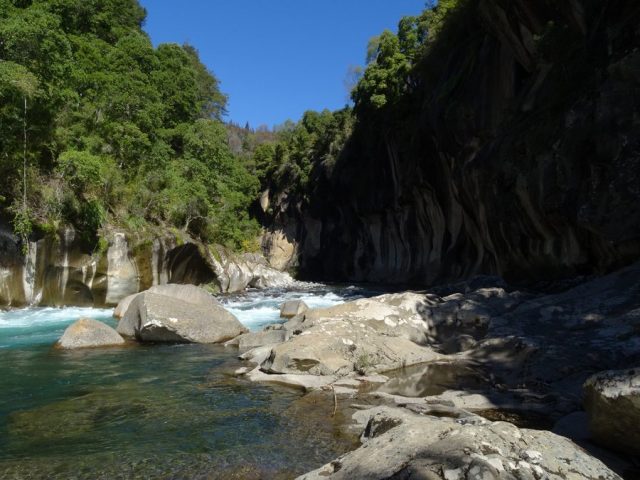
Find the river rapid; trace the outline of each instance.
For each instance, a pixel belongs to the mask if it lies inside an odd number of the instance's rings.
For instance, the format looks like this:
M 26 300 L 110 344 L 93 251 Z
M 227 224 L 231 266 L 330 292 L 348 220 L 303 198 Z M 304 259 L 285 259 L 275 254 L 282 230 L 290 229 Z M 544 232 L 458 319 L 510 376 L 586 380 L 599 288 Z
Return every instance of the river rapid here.
M 337 420 L 330 417 L 330 406 L 306 405 L 301 392 L 287 388 L 250 383 L 231 374 L 243 364 L 237 358 L 237 348 L 214 345 L 141 345 L 74 351 L 55 350 L 51 347 L 69 324 L 83 316 L 101 320 L 113 326 L 112 309 L 70 308 L 30 308 L 0 313 L 0 478 L 110 478 L 289 478 L 319 466 L 352 448 L 355 440 L 339 434 Z M 266 324 L 279 321 L 279 305 L 286 300 L 301 298 L 311 307 L 329 306 L 372 293 L 352 287 L 331 287 L 301 283 L 297 289 L 254 291 L 219 298 L 249 329 L 259 330 Z

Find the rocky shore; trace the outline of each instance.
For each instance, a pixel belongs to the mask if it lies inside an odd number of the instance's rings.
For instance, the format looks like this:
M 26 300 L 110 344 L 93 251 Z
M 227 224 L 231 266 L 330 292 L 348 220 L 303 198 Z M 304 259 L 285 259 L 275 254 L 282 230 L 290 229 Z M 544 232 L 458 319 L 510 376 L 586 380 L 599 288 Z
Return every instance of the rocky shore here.
M 614 273 L 587 281 L 560 292 L 543 294 L 509 289 L 499 279 L 482 278 L 441 289 L 444 295 L 426 292 L 405 292 L 358 300 L 326 309 L 305 310 L 304 306 L 286 305 L 283 310 L 304 310 L 283 323 L 267 326 L 264 332 L 247 334 L 232 344 L 249 345 L 240 355 L 253 366 L 236 372 L 253 380 L 291 385 L 324 395 L 339 408 L 355 409 L 351 428 L 360 429 L 362 447 L 300 478 L 413 479 L 531 478 L 580 479 L 636 478 L 639 441 L 634 437 L 640 410 L 640 367 L 640 346 L 640 263 Z M 424 393 L 426 384 L 444 381 L 440 393 Z M 445 369 L 448 373 L 442 379 L 432 372 Z M 465 383 L 470 371 L 475 378 Z
M 394 293 L 356 300 L 326 308 L 311 309 L 301 301 L 286 302 L 281 309 L 282 322 L 267 325 L 262 331 L 248 332 L 209 292 L 191 285 L 163 285 L 123 299 L 114 312 L 120 318 L 117 329 L 108 333 L 106 325 L 82 320 L 69 327 L 57 346 L 69 348 L 119 344 L 127 339 L 142 342 L 223 343 L 229 348 L 237 348 L 246 365 L 234 373 L 252 381 L 286 385 L 303 389 L 309 398 L 328 404 L 345 419 L 340 428 L 360 437 L 359 448 L 300 478 L 399 479 L 602 479 L 637 478 L 640 441 L 636 432 L 640 414 L 640 262 L 606 276 L 589 279 L 545 293 L 512 289 L 498 278 L 482 277 L 430 291 Z

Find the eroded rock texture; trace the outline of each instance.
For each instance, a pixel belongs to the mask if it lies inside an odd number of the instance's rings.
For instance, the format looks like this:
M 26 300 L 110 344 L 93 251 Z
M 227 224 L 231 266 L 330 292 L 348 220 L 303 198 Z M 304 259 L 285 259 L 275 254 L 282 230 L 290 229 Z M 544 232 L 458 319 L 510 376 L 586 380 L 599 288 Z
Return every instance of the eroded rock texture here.
M 278 265 L 299 263 L 299 271 L 308 277 L 405 283 L 433 284 L 483 273 L 498 274 L 511 281 L 564 277 L 586 272 L 602 272 L 628 263 L 640 256 L 640 49 L 640 4 L 633 2 L 590 2 L 578 0 L 553 4 L 529 0 L 470 0 L 450 23 L 456 27 L 441 33 L 442 47 L 414 73 L 416 85 L 404 105 L 385 112 L 385 118 L 362 117 L 336 166 L 317 165 L 308 202 L 280 192 L 271 192 L 274 216 L 265 245 Z
M 546 431 L 520 429 L 508 422 L 489 422 L 480 417 L 470 415 L 457 419 L 416 415 L 402 410 L 380 407 L 360 413 L 367 425 L 362 435 L 363 446 L 310 473 L 300 476 L 300 480 L 325 479 L 355 479 L 359 480 L 398 479 L 468 480 L 477 479 L 544 479 L 554 480 L 577 479 L 608 480 L 621 479 L 618 475 L 567 439 Z
M 114 231 L 107 234 L 105 248 L 87 245 L 73 229 L 65 228 L 54 234 L 29 242 L 25 253 L 15 235 L 0 225 L 0 306 L 48 305 L 57 306 L 74 305 L 113 306 L 124 298 L 154 286 L 173 284 L 209 285 L 212 289 L 223 292 L 238 292 L 249 286 L 259 288 L 287 286 L 294 281 L 288 274 L 271 268 L 262 256 L 254 254 L 233 254 L 220 247 L 207 247 L 190 238 L 178 238 L 172 234 L 141 237 L 130 232 Z M 123 316 L 125 310 L 119 309 L 115 316 Z

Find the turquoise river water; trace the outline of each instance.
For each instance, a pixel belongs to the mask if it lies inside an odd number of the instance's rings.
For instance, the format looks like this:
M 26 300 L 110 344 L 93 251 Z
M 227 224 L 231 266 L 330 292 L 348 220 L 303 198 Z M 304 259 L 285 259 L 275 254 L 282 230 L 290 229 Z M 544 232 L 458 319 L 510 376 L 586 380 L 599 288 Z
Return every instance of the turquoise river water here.
M 341 436 L 323 405 L 308 405 L 297 390 L 254 384 L 235 377 L 231 373 L 240 366 L 236 349 L 212 345 L 140 345 L 92 350 L 64 351 L 51 348 L 67 326 L 80 317 L 87 316 L 115 325 L 111 309 L 65 308 L 31 308 L 0 313 L 0 479 L 14 479 L 221 478 L 289 478 L 319 466 L 353 447 L 353 439 Z M 311 306 L 328 306 L 363 294 L 354 288 L 334 289 L 310 286 L 298 291 L 256 291 L 224 298 L 223 302 L 245 325 L 254 330 L 278 320 L 278 307 L 285 299 L 302 298 Z

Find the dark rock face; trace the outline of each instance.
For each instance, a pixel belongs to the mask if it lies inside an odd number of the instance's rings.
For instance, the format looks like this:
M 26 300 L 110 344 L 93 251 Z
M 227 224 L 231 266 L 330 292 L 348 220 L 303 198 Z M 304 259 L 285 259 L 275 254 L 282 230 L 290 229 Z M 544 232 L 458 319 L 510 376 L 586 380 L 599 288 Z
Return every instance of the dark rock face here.
M 585 273 L 600 273 L 629 263 L 640 255 L 640 90 L 640 3 L 616 1 L 615 6 L 576 0 L 555 7 L 532 0 L 470 0 L 458 20 L 459 30 L 439 55 L 439 65 L 418 66 L 418 84 L 411 98 L 412 106 L 386 120 L 363 118 L 333 171 L 316 169 L 316 188 L 307 204 L 280 194 L 271 237 L 283 236 L 297 244 L 299 271 L 307 277 L 377 282 L 433 284 L 469 277 L 478 273 L 497 274 L 511 281 L 560 278 Z
M 637 428 L 640 417 L 640 368 L 620 371 L 607 371 L 601 372 L 589 378 L 585 384 L 585 407 L 588 413 L 590 430 L 595 439 L 604 446 L 623 451 L 635 456 L 640 455 L 640 434 Z

